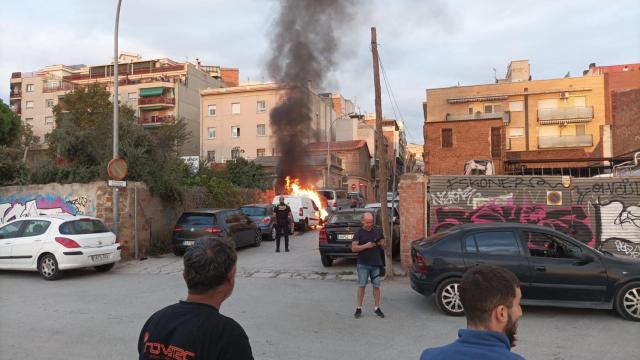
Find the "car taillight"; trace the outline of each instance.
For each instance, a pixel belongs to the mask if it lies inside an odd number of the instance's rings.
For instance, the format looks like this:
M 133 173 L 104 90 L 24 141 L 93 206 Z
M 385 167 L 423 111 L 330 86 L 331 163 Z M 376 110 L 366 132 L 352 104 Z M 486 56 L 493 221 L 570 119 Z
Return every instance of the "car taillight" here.
M 324 227 L 320 229 L 319 236 L 319 243 L 328 243 L 326 228 Z
M 302 207 L 300 208 L 299 209 L 299 216 L 302 216 L 300 217 L 304 216 L 304 215 Z
M 265 217 L 261 219 L 260 222 L 266 224 L 270 223 L 271 222 L 271 218 L 269 217 Z
M 206 232 L 213 234 L 220 234 L 222 231 L 223 230 L 218 227 L 210 227 L 203 229 Z
M 120 243 L 120 241 L 116 236 L 115 243 L 118 244 Z
M 81 246 L 76 242 L 74 240 L 62 237 L 55 237 L 56 242 L 57 242 L 67 248 L 80 248 Z
M 182 230 L 183 229 L 179 226 L 177 224 L 174 228 L 174 232 L 181 232 Z
M 427 273 L 428 268 L 427 268 L 424 257 L 418 252 L 416 252 L 415 255 L 415 260 L 414 265 L 416 272 L 421 273 Z

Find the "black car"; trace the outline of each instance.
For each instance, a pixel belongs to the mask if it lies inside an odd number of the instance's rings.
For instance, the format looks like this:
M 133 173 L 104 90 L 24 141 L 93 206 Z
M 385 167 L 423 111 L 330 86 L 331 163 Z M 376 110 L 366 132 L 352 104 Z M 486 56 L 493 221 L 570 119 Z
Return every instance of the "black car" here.
M 251 220 L 238 209 L 200 209 L 188 211 L 183 213 L 177 222 L 173 232 L 172 241 L 175 255 L 182 255 L 187 248 L 200 238 L 217 238 L 226 240 L 229 244 L 233 244 L 236 248 L 249 245 L 260 246 L 262 238 L 262 234 L 255 223 Z
M 271 240 L 275 240 L 276 236 L 276 221 L 275 214 L 273 210 L 274 206 L 271 204 L 249 204 L 240 207 L 240 210 L 254 222 L 255 222 L 264 237 L 268 238 Z
M 522 305 L 529 305 L 609 309 L 616 309 L 620 315 L 629 320 L 640 321 L 640 260 L 617 256 L 593 249 L 566 235 L 548 228 L 525 224 L 493 223 L 494 224 L 465 225 L 454 227 L 425 239 L 414 241 L 411 247 L 412 266 L 410 270 L 410 282 L 414 290 L 427 296 L 435 293 L 437 306 L 444 312 L 451 315 L 464 315 L 464 310 L 459 300 L 459 287 L 461 278 L 466 269 L 481 264 L 501 266 L 513 272 L 521 281 Z
M 358 255 L 352 252 L 351 245 L 354 235 L 361 227 L 361 217 L 366 212 L 374 213 L 375 225 L 382 228 L 380 209 L 372 209 L 356 208 L 346 210 L 339 210 L 333 213 L 319 233 L 319 248 L 322 265 L 326 267 L 332 266 L 334 259 L 341 257 L 350 257 L 354 258 Z

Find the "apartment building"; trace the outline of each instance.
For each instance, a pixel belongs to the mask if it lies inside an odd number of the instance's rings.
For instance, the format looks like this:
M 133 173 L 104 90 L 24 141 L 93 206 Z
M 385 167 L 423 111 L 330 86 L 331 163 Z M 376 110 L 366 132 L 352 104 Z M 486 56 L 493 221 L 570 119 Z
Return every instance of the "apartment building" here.
M 187 130 L 192 133 L 192 139 L 181 148 L 181 155 L 198 155 L 200 132 L 199 93 L 201 89 L 225 87 L 224 78 L 232 83 L 238 79 L 238 70 L 229 68 L 222 69 L 217 66 L 203 66 L 199 63 L 177 62 L 167 58 L 143 60 L 139 55 L 124 53 L 119 56 L 119 101 L 133 108 L 140 124 L 148 128 L 153 128 L 174 122 L 176 118 L 184 118 L 187 124 Z M 26 73 L 20 72 L 13 73 L 10 82 L 10 106 L 25 122 L 33 127 L 34 134 L 44 140 L 44 135 L 52 131 L 55 125 L 52 108 L 70 91 L 77 87 L 97 82 L 105 85 L 108 90 L 112 92 L 113 76 L 113 64 L 91 66 L 81 65 L 52 65 L 35 72 Z
M 424 151 L 425 173 L 433 175 L 447 175 L 462 174 L 465 162 L 472 160 L 492 160 L 497 174 L 571 174 L 575 176 L 589 176 L 592 170 L 597 173 L 609 165 L 602 159 L 612 156 L 611 125 L 606 123 L 605 102 L 606 95 L 604 76 L 596 74 L 579 77 L 568 77 L 544 80 L 532 80 L 528 60 L 510 62 L 505 79 L 501 79 L 492 84 L 426 89 L 424 136 Z
M 270 124 L 270 115 L 271 109 L 281 102 L 286 94 L 286 90 L 284 86 L 273 83 L 261 83 L 214 89 L 201 90 L 200 114 L 201 118 L 200 157 L 211 162 L 223 162 L 240 157 L 248 159 L 254 159 L 259 157 L 279 155 L 275 140 L 276 135 Z M 309 90 L 312 117 L 310 129 L 304 140 L 307 143 L 321 140 L 331 136 L 329 132 L 331 120 L 336 118 L 330 99 L 324 98 Z
M 424 172 L 424 160 L 423 162 L 424 144 L 416 144 L 410 143 L 407 144 L 406 157 L 406 167 L 405 169 L 407 173 L 420 173 Z

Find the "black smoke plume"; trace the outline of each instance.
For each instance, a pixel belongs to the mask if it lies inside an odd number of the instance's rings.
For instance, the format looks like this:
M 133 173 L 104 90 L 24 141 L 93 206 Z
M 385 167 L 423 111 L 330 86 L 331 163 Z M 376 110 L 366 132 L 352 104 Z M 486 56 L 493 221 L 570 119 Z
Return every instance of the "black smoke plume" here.
M 267 67 L 269 74 L 274 81 L 285 88 L 285 95 L 280 104 L 273 108 L 270 114 L 271 125 L 280 159 L 277 169 L 278 185 L 282 184 L 285 176 L 297 177 L 304 181 L 309 180 L 305 170 L 305 146 L 308 142 L 318 140 L 317 134 L 313 134 L 312 125 L 315 115 L 312 108 L 310 93 L 310 85 L 319 90 L 323 88 L 326 76 L 330 74 L 336 64 L 336 53 L 338 49 L 337 32 L 349 19 L 353 1 L 347 0 L 281 0 L 279 12 L 272 29 L 271 52 Z

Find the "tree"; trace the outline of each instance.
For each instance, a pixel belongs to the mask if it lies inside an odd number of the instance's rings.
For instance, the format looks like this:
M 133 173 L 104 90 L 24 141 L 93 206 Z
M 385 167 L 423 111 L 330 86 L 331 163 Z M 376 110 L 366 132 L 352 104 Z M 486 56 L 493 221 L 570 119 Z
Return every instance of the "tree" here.
M 27 170 L 25 165 L 26 153 L 30 146 L 38 142 L 38 137 L 34 136 L 30 125 L 22 124 L 19 116 L 12 111 L 9 107 L 0 100 L 0 185 L 20 184 L 26 182 L 27 174 Z
M 9 146 L 15 141 L 18 136 L 19 131 L 21 124 L 20 117 L 16 114 L 0 99 L 0 146 Z
M 247 160 L 243 158 L 238 158 L 233 161 L 227 162 L 225 168 L 225 176 L 227 180 L 239 187 L 248 188 L 257 188 L 264 191 L 268 186 L 267 180 L 263 168 L 259 165 Z

